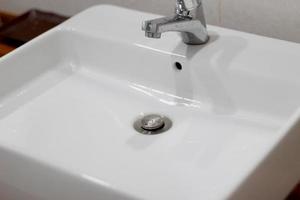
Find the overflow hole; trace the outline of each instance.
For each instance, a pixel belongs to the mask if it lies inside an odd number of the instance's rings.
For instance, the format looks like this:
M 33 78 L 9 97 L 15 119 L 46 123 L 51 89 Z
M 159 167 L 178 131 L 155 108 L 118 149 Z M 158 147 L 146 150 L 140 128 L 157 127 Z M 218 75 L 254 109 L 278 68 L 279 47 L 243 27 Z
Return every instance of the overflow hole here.
M 174 62 L 176 63 L 174 65 L 177 70 L 182 70 L 182 64 L 178 62 Z

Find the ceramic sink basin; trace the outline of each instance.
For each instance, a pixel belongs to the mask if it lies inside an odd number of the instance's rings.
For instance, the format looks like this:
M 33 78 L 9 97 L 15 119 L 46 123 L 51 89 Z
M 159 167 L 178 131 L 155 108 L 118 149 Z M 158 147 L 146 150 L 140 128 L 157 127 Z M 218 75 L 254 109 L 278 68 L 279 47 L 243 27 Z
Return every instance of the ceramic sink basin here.
M 141 30 L 141 21 L 159 16 L 110 6 L 97 6 L 83 12 L 4 57 L 0 61 L 0 199 L 47 200 L 145 199 L 150 200 L 174 200 L 265 199 L 283 199 L 300 179 L 300 135 L 299 131 L 300 81 L 300 45 L 212 26 L 208 27 L 211 42 L 202 46 L 186 46 L 177 33 L 167 33 L 159 40 L 146 38 Z M 173 124 L 169 131 L 157 135 L 144 135 L 134 131 L 133 124 L 138 117 L 152 113 L 168 116 Z M 176 61 L 182 65 L 181 71 L 175 67 Z

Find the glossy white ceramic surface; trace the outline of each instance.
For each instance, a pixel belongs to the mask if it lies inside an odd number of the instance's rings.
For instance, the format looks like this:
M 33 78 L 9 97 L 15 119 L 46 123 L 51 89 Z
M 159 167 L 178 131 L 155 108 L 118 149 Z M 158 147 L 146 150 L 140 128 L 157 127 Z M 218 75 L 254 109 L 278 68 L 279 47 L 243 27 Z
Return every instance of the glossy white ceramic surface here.
M 141 30 L 141 22 L 158 16 L 109 6 L 99 6 L 87 10 L 56 28 L 0 59 L 0 198 L 29 200 L 40 199 L 62 199 L 66 200 L 95 199 L 154 199 L 158 200 L 241 199 L 283 199 L 300 178 L 300 158 L 296 155 L 300 150 L 300 136 L 297 110 L 300 104 L 300 56 L 300 45 L 215 27 L 209 26 L 210 42 L 203 46 L 186 46 L 177 33 L 168 33 L 158 40 L 146 38 Z M 173 127 L 162 135 L 148 136 L 139 134 L 132 127 L 136 118 L 147 113 L 156 113 L 168 116 L 173 122 Z M 180 62 L 184 68 L 179 72 L 174 66 L 174 62 Z

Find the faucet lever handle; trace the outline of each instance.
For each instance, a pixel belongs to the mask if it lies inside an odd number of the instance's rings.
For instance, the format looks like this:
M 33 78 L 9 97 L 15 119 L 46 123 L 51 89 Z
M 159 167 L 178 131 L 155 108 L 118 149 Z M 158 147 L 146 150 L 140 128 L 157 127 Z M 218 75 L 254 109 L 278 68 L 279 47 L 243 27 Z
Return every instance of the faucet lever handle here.
M 200 6 L 202 1 L 203 0 L 176 0 L 176 9 L 182 11 L 190 11 Z

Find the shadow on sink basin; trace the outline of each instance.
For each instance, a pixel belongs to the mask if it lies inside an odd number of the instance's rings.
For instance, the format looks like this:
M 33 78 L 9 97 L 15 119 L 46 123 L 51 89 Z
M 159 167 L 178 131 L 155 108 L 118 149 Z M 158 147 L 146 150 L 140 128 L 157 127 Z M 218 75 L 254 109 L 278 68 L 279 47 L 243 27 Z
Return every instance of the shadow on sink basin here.
M 214 44 L 219 39 L 219 35 L 214 32 L 210 32 L 210 40 L 208 44 L 200 46 L 187 45 L 183 43 L 178 44 L 174 51 L 174 55 L 180 54 L 181 55 L 185 55 L 185 60 L 177 56 L 173 56 L 174 63 L 180 61 L 183 65 L 183 70 L 177 73 L 174 73 L 176 88 L 176 95 L 182 97 L 185 99 L 198 99 L 203 102 L 208 101 L 212 111 L 217 114 L 233 114 L 237 109 L 231 94 L 226 88 L 221 77 L 223 76 L 230 67 L 232 61 L 247 45 L 246 39 L 234 36 L 221 36 L 224 40 L 222 46 Z M 177 105 L 185 105 L 185 101 L 177 100 Z M 197 58 L 200 52 L 200 50 L 206 59 Z M 222 68 L 215 68 L 222 65 Z M 193 61 L 197 59 L 197 63 Z

